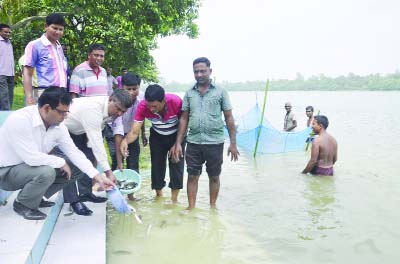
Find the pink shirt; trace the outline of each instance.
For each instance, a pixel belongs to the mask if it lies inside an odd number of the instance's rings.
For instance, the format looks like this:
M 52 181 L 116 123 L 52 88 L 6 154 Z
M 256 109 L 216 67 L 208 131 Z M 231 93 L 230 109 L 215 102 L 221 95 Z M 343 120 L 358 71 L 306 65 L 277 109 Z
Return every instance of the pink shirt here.
M 165 94 L 165 111 L 164 116 L 157 114 L 152 113 L 146 105 L 146 101 L 144 100 L 140 102 L 138 106 L 135 114 L 134 121 L 139 122 L 143 122 L 145 118 L 151 121 L 153 129 L 158 133 L 162 135 L 169 135 L 174 133 L 178 131 L 179 118 L 181 114 L 182 103 L 182 99 L 178 96 L 173 94 Z
M 108 85 L 107 74 L 105 68 L 99 67 L 100 71 L 97 75 L 89 65 L 90 64 L 86 61 L 76 67 L 73 71 L 70 81 L 70 86 L 69 91 L 78 94 L 83 97 L 90 96 L 108 96 Z

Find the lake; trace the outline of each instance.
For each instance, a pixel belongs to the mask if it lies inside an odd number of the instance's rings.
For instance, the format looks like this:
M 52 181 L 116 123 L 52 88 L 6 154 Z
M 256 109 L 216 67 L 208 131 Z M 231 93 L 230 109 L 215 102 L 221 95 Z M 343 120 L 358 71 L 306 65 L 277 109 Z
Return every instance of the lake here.
M 306 126 L 305 106 L 311 105 L 329 118 L 330 124 L 327 130 L 338 140 L 339 152 L 334 177 L 316 177 L 300 173 L 307 163 L 310 153 L 302 152 L 258 155 L 254 160 L 251 153 L 242 152 L 239 161 L 235 163 L 225 160 L 221 177 L 221 188 L 216 210 L 210 210 L 208 203 L 208 177 L 204 172 L 200 178 L 197 209 L 187 214 L 184 210 L 187 206 L 186 187 L 180 194 L 178 204 L 174 205 L 169 202 L 169 188 L 164 188 L 165 198 L 156 201 L 150 187 L 149 172 L 143 172 L 143 188 L 135 195 L 142 199 L 132 204 L 143 217 L 143 224 L 139 226 L 132 216 L 120 216 L 110 208 L 108 212 L 107 247 L 107 263 L 325 263 L 398 263 L 400 256 L 397 244 L 400 240 L 400 122 L 398 106 L 400 99 L 400 92 L 274 92 L 268 93 L 266 117 L 275 127 L 281 129 L 283 124 L 285 102 L 290 101 L 299 122 L 299 130 Z M 235 115 L 241 115 L 255 105 L 256 92 L 230 92 Z M 257 96 L 261 105 L 264 95 L 260 91 Z

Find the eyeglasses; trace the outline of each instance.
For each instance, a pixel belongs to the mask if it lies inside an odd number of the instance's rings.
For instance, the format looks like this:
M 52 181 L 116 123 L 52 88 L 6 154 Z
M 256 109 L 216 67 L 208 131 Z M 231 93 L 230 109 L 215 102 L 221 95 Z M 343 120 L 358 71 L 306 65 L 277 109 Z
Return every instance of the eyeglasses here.
M 60 115 L 65 116 L 70 112 L 68 110 L 66 111 L 55 108 L 54 110 L 56 110 Z
M 313 111 L 306 110 L 306 112 L 311 112 Z

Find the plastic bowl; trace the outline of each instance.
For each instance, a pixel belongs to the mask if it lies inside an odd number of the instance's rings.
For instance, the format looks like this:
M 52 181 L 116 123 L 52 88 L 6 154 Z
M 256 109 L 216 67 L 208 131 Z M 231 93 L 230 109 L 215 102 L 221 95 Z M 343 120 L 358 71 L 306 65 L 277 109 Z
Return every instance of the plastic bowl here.
M 127 182 L 125 181 L 133 182 L 137 183 L 137 186 L 135 188 L 127 190 L 125 190 L 121 188 L 119 190 L 124 194 L 130 194 L 136 192 L 140 189 L 141 185 L 141 176 L 136 171 L 129 169 L 123 169 L 122 171 L 118 170 L 116 170 L 113 172 L 117 180 L 121 182 Z

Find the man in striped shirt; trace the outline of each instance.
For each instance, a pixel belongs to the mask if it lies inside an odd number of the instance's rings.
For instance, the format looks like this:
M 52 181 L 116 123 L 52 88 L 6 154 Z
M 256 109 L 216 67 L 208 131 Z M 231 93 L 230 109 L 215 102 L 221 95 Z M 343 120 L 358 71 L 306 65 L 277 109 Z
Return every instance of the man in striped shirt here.
M 38 98 L 45 88 L 56 86 L 62 88 L 67 88 L 67 61 L 64 55 L 62 47 L 59 41 L 63 34 L 65 25 L 65 21 L 62 15 L 53 13 L 47 16 L 45 26 L 45 32 L 39 39 L 29 42 L 25 49 L 25 55 L 23 65 L 23 83 L 27 105 L 32 105 L 36 104 Z M 32 77 L 35 68 L 38 82 L 37 87 L 32 87 Z
M 79 97 L 94 96 L 108 96 L 108 87 L 107 74 L 105 69 L 101 66 L 104 61 L 105 53 L 105 46 L 96 43 L 89 46 L 88 56 L 87 60 L 76 67 L 73 71 L 70 82 L 70 86 L 69 90 L 73 98 Z
M 166 94 L 163 88 L 156 84 L 148 86 L 145 92 L 145 100 L 141 101 L 138 106 L 135 115 L 134 122 L 130 131 L 125 137 L 121 143 L 121 152 L 126 158 L 128 155 L 128 144 L 134 142 L 138 137 L 142 124 L 146 117 L 152 124 L 150 131 L 150 144 L 152 189 L 156 189 L 156 197 L 162 197 L 162 188 L 166 186 L 165 178 L 167 154 L 173 152 L 173 147 L 175 143 L 178 126 L 179 118 L 181 114 L 182 100 L 179 96 L 172 94 Z M 184 159 L 174 162 L 170 158 L 169 163 L 169 175 L 170 179 L 169 186 L 171 189 L 171 201 L 176 203 L 179 192 L 183 187 Z M 185 142 L 183 140 L 182 146 L 183 150 Z

